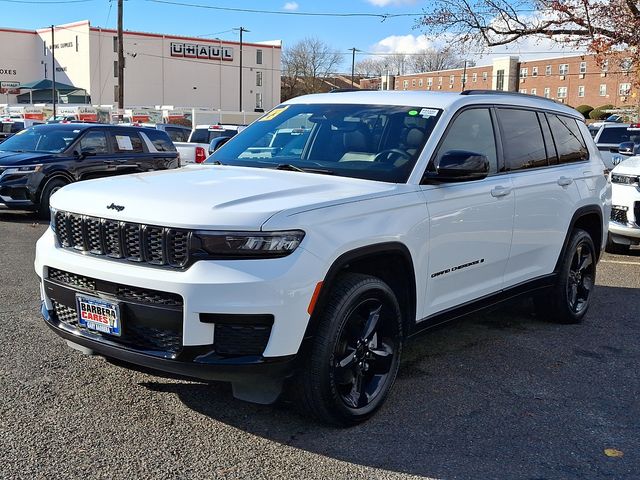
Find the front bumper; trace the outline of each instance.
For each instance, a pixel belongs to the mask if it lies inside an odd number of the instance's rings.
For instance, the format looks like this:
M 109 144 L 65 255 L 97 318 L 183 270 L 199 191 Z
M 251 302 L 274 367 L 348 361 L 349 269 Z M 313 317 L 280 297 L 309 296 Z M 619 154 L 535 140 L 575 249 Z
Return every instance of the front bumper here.
M 640 242 L 640 190 L 638 186 L 628 185 L 612 184 L 612 212 L 611 219 L 609 223 L 609 233 L 613 238 L 616 243 L 630 243 L 622 239 L 631 240 L 632 244 Z
M 36 174 L 26 173 L 28 174 L 11 174 L 6 169 L 0 176 L 0 204 L 4 204 L 7 208 L 28 209 L 33 209 L 36 205 L 36 194 L 38 190 L 38 185 L 43 177 L 40 173 Z

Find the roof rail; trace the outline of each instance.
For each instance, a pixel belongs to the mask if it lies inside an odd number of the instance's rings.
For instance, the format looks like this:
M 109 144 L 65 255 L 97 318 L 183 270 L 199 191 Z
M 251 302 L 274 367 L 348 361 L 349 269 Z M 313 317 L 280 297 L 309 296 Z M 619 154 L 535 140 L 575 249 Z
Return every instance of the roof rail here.
M 553 99 L 539 96 L 537 95 L 528 94 L 517 92 L 504 91 L 494 90 L 484 90 L 479 89 L 475 90 L 465 90 L 460 93 L 460 95 L 499 95 L 520 96 L 553 102 L 553 103 L 560 104 L 560 103 Z
M 378 91 L 373 89 L 353 88 L 336 88 L 331 90 L 327 93 L 342 93 L 360 91 Z

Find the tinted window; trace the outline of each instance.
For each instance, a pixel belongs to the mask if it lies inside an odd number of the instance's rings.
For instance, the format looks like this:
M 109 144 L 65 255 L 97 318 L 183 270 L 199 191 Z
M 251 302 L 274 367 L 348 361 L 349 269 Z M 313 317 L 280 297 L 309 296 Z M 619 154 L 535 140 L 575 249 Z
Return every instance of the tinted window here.
M 168 135 L 164 132 L 159 130 L 153 130 L 149 129 L 143 133 L 147 136 L 158 152 L 175 152 L 176 149 Z
M 558 159 L 557 152 L 550 129 L 546 115 L 542 112 L 538 112 L 537 117 L 542 129 L 549 165 L 554 165 L 558 164 Z
M 640 135 L 638 135 L 638 132 L 629 132 L 626 126 L 622 127 L 607 127 L 603 128 L 600 136 L 597 143 L 618 144 L 624 142 L 632 141 L 636 141 L 636 139 L 640 139 Z
M 142 141 L 137 132 L 124 132 L 121 131 L 117 132 L 113 132 L 112 134 L 114 150 L 119 153 L 142 153 L 143 151 Z
M 197 129 L 195 130 L 194 130 L 191 136 L 190 142 L 195 143 L 209 143 L 208 136 L 208 130 L 206 129 Z
M 548 121 L 553 135 L 558 155 L 559 163 L 565 163 L 589 159 L 588 151 L 580 130 L 575 119 L 557 115 L 547 114 Z
M 490 165 L 490 173 L 495 173 L 497 170 L 497 161 L 495 137 L 491 116 L 488 109 L 483 108 L 481 109 L 472 109 L 466 110 L 456 117 L 446 134 L 444 139 L 438 150 L 437 158 L 449 151 L 454 150 L 461 150 L 478 153 L 484 155 L 489 159 Z
M 96 154 L 108 154 L 107 139 L 104 131 L 94 130 L 89 132 L 81 138 L 80 143 L 80 147 L 82 152 L 92 152 Z
M 16 133 L 24 129 L 24 123 L 22 122 L 14 122 L 11 127 L 11 133 Z
M 173 142 L 187 142 L 190 132 L 190 130 L 171 127 L 165 127 L 165 131 Z
M 528 110 L 508 109 L 498 109 L 497 113 L 501 127 L 505 164 L 508 171 L 542 167 L 548 165 L 547 155 L 541 129 L 536 112 Z

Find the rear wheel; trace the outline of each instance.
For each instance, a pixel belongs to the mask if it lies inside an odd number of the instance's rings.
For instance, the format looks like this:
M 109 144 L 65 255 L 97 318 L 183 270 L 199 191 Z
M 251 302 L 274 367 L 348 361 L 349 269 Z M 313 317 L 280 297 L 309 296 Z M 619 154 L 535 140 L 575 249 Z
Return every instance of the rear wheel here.
M 614 254 L 628 254 L 630 247 L 630 245 L 617 243 L 613 241 L 611 234 L 608 234 L 605 250 L 606 252 Z
M 346 274 L 338 278 L 330 293 L 330 297 L 318 319 L 318 328 L 300 376 L 302 401 L 307 410 L 322 422 L 343 426 L 355 425 L 371 417 L 383 404 L 396 378 L 402 350 L 402 317 L 398 302 L 391 288 L 378 278 L 360 274 Z
M 596 259 L 595 248 L 590 235 L 585 230 L 575 229 L 572 234 L 567 248 L 562 259 L 556 283 L 549 294 L 535 298 L 536 311 L 540 317 L 554 322 L 568 324 L 581 322 L 589 307 L 593 290 L 595 285 L 596 271 Z
M 38 217 L 44 219 L 48 219 L 50 215 L 50 197 L 58 190 L 69 183 L 65 180 L 60 178 L 55 178 L 48 181 L 41 193 L 40 203 L 37 211 Z

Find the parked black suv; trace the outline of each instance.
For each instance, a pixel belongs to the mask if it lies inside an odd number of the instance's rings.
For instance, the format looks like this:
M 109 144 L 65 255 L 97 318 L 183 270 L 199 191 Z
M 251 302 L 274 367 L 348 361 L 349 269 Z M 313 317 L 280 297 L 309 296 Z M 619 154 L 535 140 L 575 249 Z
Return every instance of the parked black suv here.
M 178 154 L 172 142 L 165 132 L 153 129 L 95 124 L 48 124 L 35 126 L 20 132 L 0 144 L 0 203 L 9 208 L 35 210 L 43 219 L 49 215 L 49 198 L 57 190 L 69 183 L 86 179 L 174 168 L 179 166 Z

